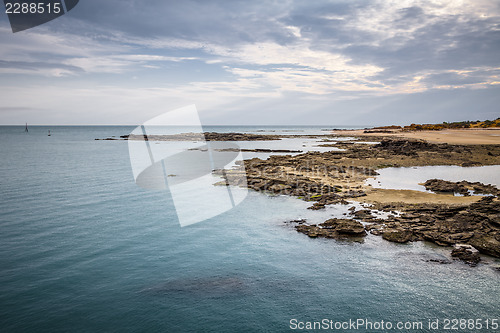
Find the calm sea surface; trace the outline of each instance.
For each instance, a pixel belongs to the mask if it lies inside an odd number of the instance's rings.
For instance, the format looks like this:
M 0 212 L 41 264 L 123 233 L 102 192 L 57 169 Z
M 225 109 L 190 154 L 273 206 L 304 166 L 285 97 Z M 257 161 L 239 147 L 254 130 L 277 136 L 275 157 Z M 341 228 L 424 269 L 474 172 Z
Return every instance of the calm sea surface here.
M 235 209 L 204 222 L 180 228 L 169 191 L 149 191 L 139 188 L 133 180 L 126 141 L 97 141 L 93 139 L 128 134 L 134 127 L 31 127 L 27 134 L 23 127 L 0 127 L 0 332 L 156 332 L 290 332 L 290 321 L 351 320 L 423 322 L 423 329 L 408 332 L 441 332 L 444 319 L 460 318 L 489 320 L 500 317 L 500 272 L 492 268 L 500 263 L 492 258 L 484 258 L 489 264 L 471 268 L 458 262 L 442 265 L 427 260 L 448 258 L 449 249 L 422 243 L 400 245 L 386 242 L 379 237 L 369 235 L 363 244 L 310 238 L 298 233 L 285 220 L 303 218 L 320 222 L 342 213 L 342 208 L 332 207 L 319 213 L 306 210 L 308 203 L 285 197 L 271 197 L 253 192 Z M 428 319 L 441 319 L 440 330 L 428 330 Z M 298 128 L 302 133 L 321 132 L 321 128 Z M 253 128 L 223 128 L 224 131 L 253 131 Z M 284 129 L 267 127 L 266 131 L 279 131 Z M 377 331 L 361 327 L 358 332 Z

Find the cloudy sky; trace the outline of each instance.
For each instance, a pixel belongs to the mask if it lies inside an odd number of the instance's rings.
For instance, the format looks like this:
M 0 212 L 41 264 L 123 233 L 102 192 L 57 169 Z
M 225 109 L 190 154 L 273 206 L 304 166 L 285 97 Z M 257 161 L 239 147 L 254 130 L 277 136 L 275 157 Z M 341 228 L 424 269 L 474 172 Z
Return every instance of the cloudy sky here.
M 204 124 L 236 124 L 373 125 L 491 119 L 500 117 L 500 0 L 469 0 L 291 1 L 248 1 L 82 0 L 73 10 L 56 20 L 23 32 L 12 33 L 6 13 L 0 13 L 0 124 L 139 124 L 159 114 L 194 103 Z

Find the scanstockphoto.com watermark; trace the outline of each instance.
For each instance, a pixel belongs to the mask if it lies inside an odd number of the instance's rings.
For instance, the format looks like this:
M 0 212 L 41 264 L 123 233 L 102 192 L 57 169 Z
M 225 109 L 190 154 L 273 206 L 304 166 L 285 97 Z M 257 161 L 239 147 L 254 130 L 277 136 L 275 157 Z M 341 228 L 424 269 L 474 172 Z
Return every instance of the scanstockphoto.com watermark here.
M 243 159 L 241 151 L 234 142 L 215 142 L 206 140 L 197 110 L 194 104 L 164 113 L 145 122 L 130 133 L 128 143 L 130 161 L 135 181 L 138 186 L 148 190 L 168 190 L 172 199 L 180 225 L 185 226 L 201 222 L 231 210 L 243 201 L 247 194 L 245 169 L 241 167 L 238 175 L 233 175 L 229 180 L 222 171 L 222 176 L 228 186 L 222 188 L 214 185 L 220 179 L 214 174 L 214 170 L 224 170 L 230 168 Z M 181 140 L 167 140 L 167 138 L 181 138 Z
M 465 332 L 485 330 L 490 331 L 496 331 L 500 330 L 499 322 L 499 318 L 461 318 L 431 319 L 419 321 L 399 321 L 377 320 L 372 320 L 365 318 L 359 318 L 342 321 L 327 319 L 323 319 L 319 321 L 303 321 L 296 319 L 289 320 L 289 329 L 298 331 L 305 330 L 309 331 L 314 330 L 339 331 L 367 331 L 371 332 L 378 331 L 426 331 L 432 331 L 436 330 L 445 331 L 461 331 Z

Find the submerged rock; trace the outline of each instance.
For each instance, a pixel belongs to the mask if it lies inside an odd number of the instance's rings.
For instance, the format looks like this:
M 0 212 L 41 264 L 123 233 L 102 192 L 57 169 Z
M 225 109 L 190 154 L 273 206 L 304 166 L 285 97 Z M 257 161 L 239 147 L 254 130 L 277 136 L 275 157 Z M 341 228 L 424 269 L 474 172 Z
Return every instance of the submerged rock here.
M 430 262 L 442 264 L 451 264 L 451 261 L 442 259 L 429 259 L 425 261 Z
M 293 220 L 283 222 L 285 223 L 292 223 L 303 224 L 307 222 L 307 220 L 305 219 L 297 219 Z

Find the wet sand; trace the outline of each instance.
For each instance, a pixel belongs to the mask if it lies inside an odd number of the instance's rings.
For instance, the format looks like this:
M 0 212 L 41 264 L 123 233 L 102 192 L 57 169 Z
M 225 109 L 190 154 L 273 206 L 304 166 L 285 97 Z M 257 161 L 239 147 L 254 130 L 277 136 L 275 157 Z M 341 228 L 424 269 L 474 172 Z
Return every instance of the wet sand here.
M 483 197 L 479 196 L 456 196 L 448 194 L 430 193 L 418 191 L 410 190 L 380 189 L 366 189 L 366 196 L 358 198 L 357 201 L 365 203 L 378 203 L 383 204 L 401 202 L 399 203 L 416 204 L 429 203 L 436 204 L 459 205 L 464 205 L 473 203 L 478 201 Z

